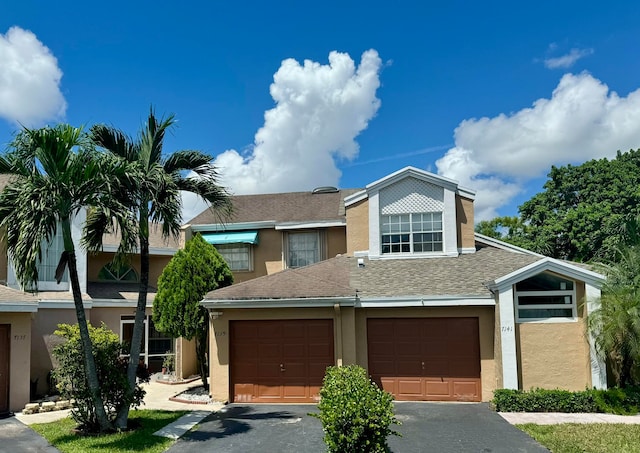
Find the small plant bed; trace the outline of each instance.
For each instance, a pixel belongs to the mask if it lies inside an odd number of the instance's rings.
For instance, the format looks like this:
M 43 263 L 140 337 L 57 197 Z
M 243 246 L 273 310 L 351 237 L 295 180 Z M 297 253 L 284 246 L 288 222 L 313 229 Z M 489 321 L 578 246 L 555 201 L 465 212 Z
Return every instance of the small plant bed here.
M 30 425 L 34 430 L 40 434 L 52 445 L 63 453 L 83 453 L 89 451 L 99 451 L 103 453 L 119 452 L 158 453 L 165 451 L 169 446 L 173 444 L 175 440 L 152 435 L 157 431 L 176 420 L 187 412 L 184 411 L 135 410 L 130 412 L 129 423 L 132 428 L 130 431 L 116 433 L 97 436 L 97 435 L 86 436 L 76 431 L 77 424 L 70 418 L 66 418 L 50 423 Z
M 623 415 L 633 415 L 638 414 L 640 407 L 640 387 L 627 387 L 602 390 L 591 389 L 575 392 L 563 390 L 555 390 L 535 389 L 528 391 L 501 389 L 495 391 L 492 402 L 497 412 L 552 412 L 575 413 L 609 413 Z
M 640 425 L 612 424 L 569 424 L 547 425 L 525 424 L 516 426 L 554 453 L 640 453 Z
M 169 398 L 170 401 L 192 404 L 209 404 L 213 403 L 208 391 L 204 389 L 204 386 L 196 386 L 190 388 L 179 394 L 174 397 Z

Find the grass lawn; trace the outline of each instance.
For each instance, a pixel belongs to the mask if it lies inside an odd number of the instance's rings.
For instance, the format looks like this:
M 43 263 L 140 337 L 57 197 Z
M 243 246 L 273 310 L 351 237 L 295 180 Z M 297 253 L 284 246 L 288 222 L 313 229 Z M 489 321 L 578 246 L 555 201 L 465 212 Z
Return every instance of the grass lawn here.
M 130 412 L 130 421 L 137 423 L 141 426 L 134 431 L 98 436 L 79 436 L 72 431 L 77 424 L 70 418 L 63 419 L 52 423 L 30 425 L 33 429 L 44 437 L 54 446 L 64 453 L 85 453 L 93 450 L 101 453 L 122 452 L 153 453 L 165 451 L 168 447 L 174 443 L 173 439 L 166 438 L 152 435 L 157 430 L 174 421 L 186 413 L 185 411 L 134 410 Z
M 640 425 L 622 424 L 569 424 L 547 425 L 524 424 L 516 426 L 531 436 L 554 453 L 640 453 Z

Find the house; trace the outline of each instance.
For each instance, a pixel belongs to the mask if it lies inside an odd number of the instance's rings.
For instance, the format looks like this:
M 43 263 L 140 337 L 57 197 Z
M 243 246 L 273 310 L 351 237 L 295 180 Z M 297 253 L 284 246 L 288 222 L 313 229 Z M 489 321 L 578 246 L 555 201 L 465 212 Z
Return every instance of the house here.
M 67 271 L 59 284 L 55 279 L 55 271 L 62 249 L 62 239 L 59 233 L 45 248 L 39 269 L 38 293 L 33 294 L 22 291 L 11 262 L 7 255 L 6 244 L 0 242 L 0 413 L 21 410 L 34 395 L 42 395 L 50 392 L 48 376 L 54 365 L 52 350 L 60 340 L 53 333 L 60 323 L 76 324 L 77 320 Z M 79 245 L 84 213 L 81 212 L 72 222 L 72 235 L 76 244 L 79 279 L 87 319 L 94 327 L 104 324 L 119 335 L 124 342 L 131 339 L 138 295 L 139 255 L 133 255 L 130 264 L 116 268 L 111 263 L 120 239 L 114 235 L 105 237 L 103 251 L 89 255 Z M 179 375 L 195 372 L 195 352 L 189 342 L 170 338 L 155 329 L 150 315 L 158 277 L 171 258 L 182 245 L 182 238 L 166 241 L 161 237 L 160 229 L 151 227 L 150 232 L 150 287 L 146 305 L 147 315 L 142 356 L 151 371 L 159 371 L 165 356 L 180 353 Z M 8 178 L 0 174 L 0 190 L 8 183 Z
M 347 248 L 344 198 L 356 190 L 341 190 L 331 187 L 321 187 L 309 192 L 232 196 L 233 213 L 229 219 L 219 219 L 211 210 L 205 210 L 183 227 L 187 239 L 196 232 L 200 233 L 206 241 L 214 245 L 226 260 L 234 274 L 234 282 L 238 283 L 279 272 L 285 269 L 306 266 L 346 252 Z
M 344 197 L 354 192 L 321 187 L 313 192 L 242 196 L 232 197 L 235 208 L 233 217 L 222 222 L 207 209 L 186 225 L 180 238 L 167 241 L 162 238 L 159 228 L 150 228 L 150 286 L 146 306 L 147 315 L 142 356 L 151 371 L 159 371 L 166 355 L 175 355 L 176 375 L 186 377 L 196 373 L 196 359 L 194 345 L 186 340 L 169 338 L 155 329 L 151 315 L 158 277 L 173 255 L 184 246 L 184 240 L 198 231 L 219 249 L 230 265 L 238 282 L 315 262 L 346 252 L 346 223 Z M 34 295 L 22 291 L 6 251 L 0 242 L 0 338 L 0 393 L 5 396 L 0 401 L 0 411 L 22 409 L 32 396 L 49 393 L 48 374 L 54 366 L 52 350 L 59 340 L 53 333 L 60 323 L 76 323 L 75 308 L 67 274 L 59 285 L 54 277 L 62 246 L 61 237 L 56 237 L 47 245 L 39 271 L 38 293 Z M 118 334 L 123 342 L 131 340 L 138 293 L 139 257 L 134 254 L 129 265 L 116 268 L 111 264 L 121 238 L 116 235 L 105 236 L 100 253 L 88 254 L 78 247 L 84 216 L 82 212 L 73 222 L 73 236 L 76 243 L 80 285 L 88 322 L 95 326 L 105 325 Z M 0 174 L 0 189 L 9 181 Z
M 453 181 L 410 166 L 371 183 L 363 190 L 347 194 L 343 197 L 347 253 L 302 267 L 287 265 L 286 240 L 259 277 L 208 293 L 202 303 L 210 312 L 210 377 L 212 397 L 233 402 L 316 402 L 326 366 L 358 364 L 366 368 L 374 380 L 399 400 L 468 401 L 489 401 L 496 389 L 563 388 L 571 390 L 606 387 L 605 366 L 595 353 L 585 326 L 585 317 L 598 300 L 603 277 L 581 266 L 556 260 L 474 233 L 474 192 Z M 312 211 L 299 214 L 293 231 L 317 224 Z M 283 210 L 279 204 L 267 205 L 268 197 L 263 200 L 262 219 L 273 219 Z M 278 233 L 278 221 L 270 220 L 266 234 Z M 252 229 L 262 225 L 257 215 L 249 220 Z

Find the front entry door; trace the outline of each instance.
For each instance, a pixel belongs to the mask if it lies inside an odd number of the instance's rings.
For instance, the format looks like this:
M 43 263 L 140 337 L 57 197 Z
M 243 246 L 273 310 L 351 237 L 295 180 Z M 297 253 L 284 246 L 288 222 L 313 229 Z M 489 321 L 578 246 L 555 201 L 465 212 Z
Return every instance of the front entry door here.
M 9 412 L 9 375 L 10 369 L 9 365 L 10 361 L 10 325 L 6 324 L 2 324 L 0 327 L 0 415 L 5 414 Z

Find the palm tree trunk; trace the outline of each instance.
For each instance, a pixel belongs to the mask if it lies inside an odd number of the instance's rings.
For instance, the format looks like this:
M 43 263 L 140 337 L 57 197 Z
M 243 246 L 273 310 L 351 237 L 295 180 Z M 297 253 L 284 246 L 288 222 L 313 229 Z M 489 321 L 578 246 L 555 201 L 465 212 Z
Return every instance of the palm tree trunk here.
M 119 410 L 115 422 L 116 428 L 123 429 L 127 428 L 127 423 L 130 407 L 130 403 L 133 399 L 133 393 L 136 384 L 137 370 L 139 362 L 146 314 L 146 303 L 148 291 L 149 275 L 149 242 L 148 211 L 144 208 L 140 213 L 140 233 L 139 237 L 140 245 L 140 254 L 141 266 L 139 292 L 131 343 L 127 375 L 129 385 L 126 392 L 125 401 L 129 402 L 122 405 Z
M 101 432 L 113 431 L 113 427 L 109 421 L 100 392 L 100 384 L 98 378 L 96 366 L 84 308 L 81 293 L 78 276 L 75 249 L 71 236 L 70 223 L 68 219 L 62 222 L 62 228 L 68 267 L 77 319 L 79 327 L 84 359 L 87 382 L 90 389 L 98 423 Z

